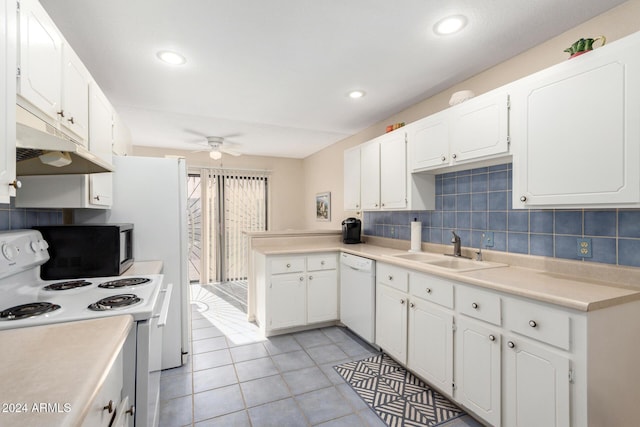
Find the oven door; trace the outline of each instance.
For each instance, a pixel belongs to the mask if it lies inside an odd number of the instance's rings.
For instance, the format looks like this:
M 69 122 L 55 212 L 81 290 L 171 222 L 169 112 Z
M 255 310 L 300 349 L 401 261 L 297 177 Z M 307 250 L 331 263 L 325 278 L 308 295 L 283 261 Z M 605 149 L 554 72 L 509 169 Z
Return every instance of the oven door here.
M 162 359 L 162 329 L 166 325 L 173 284 L 168 284 L 165 289 L 160 291 L 158 301 L 149 320 L 138 323 L 138 350 L 136 392 L 136 426 L 157 426 L 159 421 L 159 400 Z

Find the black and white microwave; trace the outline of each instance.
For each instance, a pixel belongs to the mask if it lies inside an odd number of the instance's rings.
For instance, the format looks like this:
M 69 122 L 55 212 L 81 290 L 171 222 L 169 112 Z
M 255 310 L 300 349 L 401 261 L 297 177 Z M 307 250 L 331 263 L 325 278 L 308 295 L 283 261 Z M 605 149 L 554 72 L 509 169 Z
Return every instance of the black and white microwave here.
M 70 279 L 96 277 L 118 276 L 128 269 L 134 262 L 133 247 L 133 224 L 89 224 L 85 225 L 57 225 L 32 227 L 40 232 L 49 245 L 48 251 L 51 259 L 41 266 L 41 278 L 45 280 Z

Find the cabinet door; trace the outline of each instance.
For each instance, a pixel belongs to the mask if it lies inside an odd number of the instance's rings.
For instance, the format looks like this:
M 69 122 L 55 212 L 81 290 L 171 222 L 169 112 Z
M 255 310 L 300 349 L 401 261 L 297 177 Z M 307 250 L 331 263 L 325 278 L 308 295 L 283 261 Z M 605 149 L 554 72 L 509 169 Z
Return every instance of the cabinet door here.
M 449 163 L 449 134 L 448 111 L 444 111 L 432 115 L 417 121 L 409 125 L 407 129 L 411 166 L 413 172 L 439 168 Z
M 87 146 L 89 123 L 89 84 L 90 76 L 88 71 L 75 53 L 69 45 L 65 44 L 63 47 L 63 68 L 62 72 L 63 76 L 62 87 L 63 91 L 62 102 L 62 108 L 65 114 L 61 119 L 61 123 L 68 129 L 72 131 L 80 137 L 80 141 L 83 145 Z
M 114 154 L 123 156 L 132 154 L 131 141 L 131 136 L 130 132 L 128 128 L 122 120 L 119 115 L 114 112 L 113 119 L 114 124 L 113 137 L 113 152 Z
M 307 279 L 307 322 L 311 323 L 334 320 L 338 319 L 338 281 L 336 269 L 327 271 L 320 271 L 309 273 Z
M 493 329 L 487 325 L 459 316 L 456 332 L 455 380 L 456 388 L 455 395 L 459 402 L 493 425 L 500 425 L 501 413 L 501 367 L 500 336 L 497 329 Z
M 16 179 L 15 165 L 16 153 L 15 141 L 16 137 L 15 114 L 15 80 L 14 75 L 16 67 L 15 59 L 16 49 L 16 39 L 15 35 L 16 27 L 16 2 L 8 0 L 1 0 L 0 5 L 0 203 L 10 203 L 10 196 L 15 196 L 15 187 L 9 185 Z
M 355 147 L 344 151 L 344 210 L 356 210 L 360 209 L 360 199 L 361 185 L 360 187 L 361 171 L 360 147 Z
M 514 209 L 535 206 L 562 207 L 582 206 L 605 207 L 627 206 L 640 203 L 640 67 L 640 57 L 637 53 L 640 43 L 640 34 L 635 34 L 610 45 L 557 65 L 527 78 L 515 85 L 520 90 L 512 98 L 512 116 L 515 120 L 513 138 L 518 141 L 517 156 L 514 146 Z
M 53 22 L 37 0 L 21 0 L 20 5 L 20 75 L 18 89 L 19 94 L 50 117 L 56 118 L 61 110 L 62 56 L 62 39 Z
M 429 303 L 416 298 L 410 301 L 408 333 L 408 367 L 429 382 L 448 395 L 452 396 L 453 372 L 453 316 L 450 312 L 440 309 Z
M 569 374 L 569 360 L 561 354 L 547 350 L 545 346 L 531 343 L 525 340 L 510 337 L 505 339 L 505 409 L 506 425 L 517 427 L 560 426 L 570 426 L 570 397 Z
M 267 329 L 276 329 L 304 325 L 306 322 L 306 281 L 304 275 L 276 275 L 271 277 L 267 297 Z
M 361 146 L 361 201 L 362 209 L 376 210 L 380 208 L 380 147 L 377 139 L 371 142 Z
M 112 205 L 113 191 L 113 174 L 110 173 L 89 174 L 89 197 L 90 199 L 88 203 L 102 207 L 108 207 Z
M 95 82 L 91 82 L 89 89 L 89 118 L 90 122 L 89 143 L 89 150 L 97 156 L 110 163 L 112 162 L 112 156 L 113 134 L 114 129 L 113 120 L 113 110 L 110 103 Z
M 384 209 L 403 209 L 407 207 L 407 184 L 406 153 L 406 139 L 404 131 L 397 131 L 384 136 L 380 141 L 380 193 L 381 207 Z
M 376 295 L 376 344 L 395 359 L 401 363 L 406 364 L 407 332 L 407 295 L 389 287 L 378 284 Z
M 452 161 L 458 163 L 489 157 L 499 154 L 508 152 L 509 146 L 508 134 L 509 96 L 504 92 L 500 91 L 496 93 L 489 93 L 465 102 L 452 108 L 450 116 L 451 118 L 450 149 Z

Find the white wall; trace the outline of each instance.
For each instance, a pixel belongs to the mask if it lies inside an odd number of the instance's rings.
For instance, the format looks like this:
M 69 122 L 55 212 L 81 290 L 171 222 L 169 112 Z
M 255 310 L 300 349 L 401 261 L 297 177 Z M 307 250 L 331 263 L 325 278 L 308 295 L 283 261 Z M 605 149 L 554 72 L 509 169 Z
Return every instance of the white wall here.
M 631 0 L 534 48 L 508 60 L 380 122 L 361 132 L 326 148 L 304 159 L 304 227 L 308 229 L 338 229 L 343 218 L 355 215 L 353 211 L 345 212 L 343 208 L 343 150 L 369 140 L 384 133 L 387 125 L 398 122 L 409 123 L 447 108 L 450 95 L 458 90 L 469 89 L 478 95 L 568 59 L 568 54 L 563 50 L 582 37 L 596 37 L 604 34 L 609 42 L 640 30 L 640 0 Z M 331 191 L 332 203 L 331 222 L 316 222 L 314 207 L 316 193 Z

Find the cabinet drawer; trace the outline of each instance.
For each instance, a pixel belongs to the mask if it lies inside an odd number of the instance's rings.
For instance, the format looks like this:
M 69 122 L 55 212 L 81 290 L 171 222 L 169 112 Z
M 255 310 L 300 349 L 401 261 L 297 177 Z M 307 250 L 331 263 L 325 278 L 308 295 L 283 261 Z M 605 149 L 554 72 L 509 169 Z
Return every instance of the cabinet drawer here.
M 307 256 L 307 271 L 332 270 L 336 269 L 337 261 L 337 254 L 320 254 L 318 255 Z
M 563 311 L 535 303 L 516 300 L 507 300 L 504 307 L 505 311 L 505 327 L 513 331 L 529 337 L 555 346 L 566 350 L 570 350 L 570 315 Z
M 410 295 L 441 305 L 448 308 L 453 308 L 454 303 L 453 288 L 453 284 L 446 280 L 433 276 L 416 273 L 411 272 L 409 276 L 410 288 Z
M 291 257 L 273 258 L 271 261 L 271 274 L 278 274 L 289 273 L 304 272 L 305 268 L 305 258 L 301 256 L 299 257 Z
M 408 271 L 394 266 L 378 263 L 376 271 L 376 279 L 378 283 L 384 284 L 404 292 L 408 292 Z
M 501 300 L 498 295 L 476 289 L 466 287 L 462 286 L 458 286 L 456 290 L 456 306 L 459 311 L 465 315 L 497 325 L 501 325 Z

